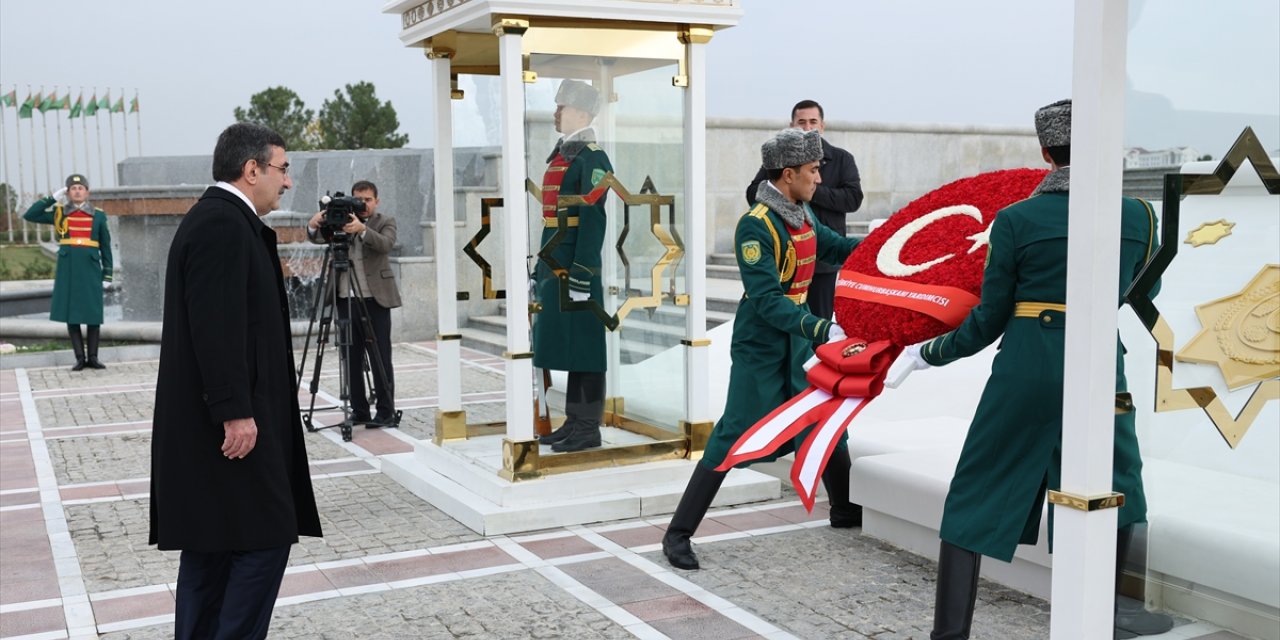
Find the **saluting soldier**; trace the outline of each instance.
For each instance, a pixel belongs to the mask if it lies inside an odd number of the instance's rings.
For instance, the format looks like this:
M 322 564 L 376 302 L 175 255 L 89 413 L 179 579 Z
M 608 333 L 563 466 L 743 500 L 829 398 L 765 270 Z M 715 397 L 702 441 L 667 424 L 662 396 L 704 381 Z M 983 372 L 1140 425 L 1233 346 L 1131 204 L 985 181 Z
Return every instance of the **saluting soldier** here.
M 561 309 L 561 288 L 565 286 L 570 302 L 603 301 L 601 273 L 602 251 L 607 226 L 604 190 L 591 193 L 612 168 L 607 154 L 596 144 L 596 134 L 590 126 L 601 105 L 598 91 L 585 82 L 568 79 L 563 80 L 556 94 L 555 129 L 562 135 L 550 155 L 542 186 L 542 249 L 535 273 L 536 297 L 541 307 L 531 332 L 535 368 L 568 371 L 565 411 L 567 420 L 560 428 L 539 440 L 557 452 L 577 451 L 600 446 L 607 365 L 604 324 L 591 311 Z M 557 216 L 559 196 L 587 196 L 588 204 L 567 207 L 563 219 Z
M 1002 344 L 970 427 L 947 495 L 942 520 L 933 640 L 969 639 L 982 555 L 1010 562 L 1018 544 L 1036 544 L 1046 489 L 1059 487 L 1062 420 L 1071 115 L 1071 100 L 1061 100 L 1036 111 L 1035 122 L 1043 157 L 1053 168 L 1029 198 L 998 211 L 992 225 L 980 301 L 957 329 L 907 350 L 902 356 L 920 366 L 943 365 L 979 352 L 1000 337 Z M 1146 503 L 1132 409 L 1116 417 L 1113 480 L 1114 490 L 1126 495 L 1119 512 L 1118 550 L 1122 567 L 1133 525 L 1146 520 Z M 1117 303 L 1156 249 L 1156 221 L 1151 205 L 1137 198 L 1123 198 L 1121 205 L 1121 254 L 1115 299 Z M 1163 633 L 1173 625 L 1169 618 L 1140 611 L 1116 618 L 1135 633 Z M 1116 345 L 1116 392 L 1126 391 L 1122 345 Z
M 87 180 L 82 174 L 73 174 L 66 179 L 65 186 L 50 196 L 38 200 L 24 214 L 24 220 L 36 223 L 53 225 L 59 245 L 50 315 L 52 321 L 66 323 L 76 362 L 71 371 L 81 371 L 87 366 L 94 369 L 105 369 L 98 357 L 100 326 L 103 322 L 103 292 L 111 281 L 113 269 L 110 234 L 106 214 L 89 203 L 90 190 Z M 87 325 L 87 351 L 84 337 L 80 325 Z
M 745 291 L 735 315 L 732 342 L 730 380 L 725 412 L 712 430 L 702 458 L 698 462 L 663 539 L 663 551 L 671 566 L 688 570 L 700 568 L 690 541 L 728 472 L 715 471 L 733 445 L 754 423 L 808 387 L 802 364 L 813 355 L 813 345 L 846 338 L 843 330 L 829 319 L 813 315 L 805 304 L 817 261 L 841 266 L 859 240 L 845 237 L 818 222 L 808 204 L 821 180 L 822 143 L 818 130 L 785 129 L 763 144 L 762 157 L 768 180 L 759 184 L 753 208 L 739 219 L 735 233 L 736 259 Z M 850 464 L 846 438 L 843 434 L 822 475 L 831 503 L 831 525 L 840 529 L 861 524 L 861 509 L 848 502 Z M 791 452 L 809 435 L 807 431 L 763 460 L 772 460 Z

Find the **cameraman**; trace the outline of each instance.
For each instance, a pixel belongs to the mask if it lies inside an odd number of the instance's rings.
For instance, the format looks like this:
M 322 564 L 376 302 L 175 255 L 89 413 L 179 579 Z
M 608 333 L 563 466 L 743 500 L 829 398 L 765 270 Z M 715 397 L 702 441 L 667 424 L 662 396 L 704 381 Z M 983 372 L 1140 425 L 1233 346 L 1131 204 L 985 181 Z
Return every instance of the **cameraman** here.
M 388 257 L 397 240 L 397 227 L 395 219 L 377 212 L 379 204 L 377 186 L 363 179 L 351 187 L 352 196 L 366 204 L 364 212 L 350 214 L 350 220 L 342 229 L 350 239 L 350 271 L 338 273 L 338 317 L 344 321 L 348 316 L 347 298 L 358 290 L 362 295 L 385 374 L 385 386 L 376 371 L 376 365 L 371 367 L 376 398 L 376 415 L 371 418 L 364 382 L 363 369 L 368 338 L 358 317 L 350 323 L 352 342 L 346 363 L 354 422 L 365 424 L 366 428 L 378 428 L 394 424 L 394 379 L 391 360 L 391 328 L 390 309 L 401 307 L 401 299 Z M 314 243 L 323 244 L 329 241 L 321 232 L 324 210 L 315 214 L 308 222 L 308 238 Z M 349 282 L 351 274 L 355 277 L 358 289 Z M 377 362 L 370 356 L 371 365 Z

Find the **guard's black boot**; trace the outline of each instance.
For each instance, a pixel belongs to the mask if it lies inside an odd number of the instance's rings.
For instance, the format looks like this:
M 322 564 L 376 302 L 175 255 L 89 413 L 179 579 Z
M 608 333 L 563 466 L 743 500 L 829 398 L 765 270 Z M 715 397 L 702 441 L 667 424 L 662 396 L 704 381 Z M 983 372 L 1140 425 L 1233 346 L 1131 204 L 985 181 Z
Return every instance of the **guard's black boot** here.
M 582 394 L 580 380 L 577 373 L 569 372 L 565 395 L 566 399 L 566 420 L 560 427 L 549 434 L 538 438 L 539 444 L 544 445 L 552 445 L 562 441 L 574 431 L 579 418 L 576 413 L 580 406 Z
M 68 333 L 76 361 L 70 371 L 80 371 L 84 369 L 86 365 L 85 350 L 81 330 L 79 325 L 68 324 Z
M 1172 629 L 1174 625 L 1173 619 L 1165 614 L 1148 611 L 1142 601 L 1120 595 L 1121 580 L 1132 543 L 1134 527 L 1131 525 L 1118 529 L 1117 536 L 1116 604 L 1115 613 L 1116 638 L 1162 634 Z
M 940 545 L 934 625 L 930 640 L 968 640 L 976 601 L 981 555 L 943 541 Z
M 831 528 L 850 528 L 862 526 L 862 506 L 849 502 L 851 462 L 847 450 L 838 450 L 833 452 L 822 475 L 822 482 L 827 492 L 830 509 L 829 517 Z
M 100 326 L 96 325 L 89 325 L 87 332 L 87 354 L 86 363 L 89 368 L 96 369 L 104 369 L 107 367 L 98 360 L 98 351 L 100 332 Z
M 570 390 L 577 388 L 579 401 L 572 403 L 568 400 L 575 395 L 568 395 L 566 402 L 566 414 L 577 417 L 572 430 L 552 446 L 553 452 L 573 452 L 601 446 L 602 442 L 600 429 L 603 417 L 605 386 L 605 374 L 601 372 L 569 372 Z
M 698 559 L 692 548 L 690 540 L 710 506 L 727 473 L 714 470 L 697 463 L 679 504 L 665 532 L 662 543 L 664 555 L 673 567 L 685 570 L 694 570 L 699 569 Z

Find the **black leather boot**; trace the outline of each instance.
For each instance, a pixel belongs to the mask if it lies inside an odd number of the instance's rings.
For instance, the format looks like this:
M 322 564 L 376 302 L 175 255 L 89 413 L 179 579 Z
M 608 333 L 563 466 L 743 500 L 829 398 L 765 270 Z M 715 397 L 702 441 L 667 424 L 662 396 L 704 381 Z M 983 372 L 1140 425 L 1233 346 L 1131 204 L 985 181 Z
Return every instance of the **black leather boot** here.
M 1120 594 L 1121 581 L 1132 544 L 1134 525 L 1119 528 L 1117 534 L 1116 599 L 1115 618 L 1116 638 L 1163 634 L 1172 629 L 1174 625 L 1173 619 L 1165 614 L 1148 611 L 1142 601 L 1129 598 Z
M 940 545 L 934 624 L 930 640 L 968 640 L 976 601 L 981 555 L 943 541 Z
M 849 501 L 851 462 L 847 450 L 836 450 L 831 455 L 823 472 L 822 481 L 827 492 L 830 509 L 829 518 L 831 528 L 850 528 L 862 526 L 862 507 Z
M 579 419 L 577 412 L 581 403 L 582 393 L 579 375 L 575 372 L 569 372 L 565 395 L 566 399 L 566 405 L 565 410 L 566 420 L 560 427 L 549 434 L 538 439 L 540 445 L 552 445 L 563 440 L 573 432 Z
M 76 362 L 71 369 L 71 371 L 80 371 L 84 369 L 86 365 L 85 350 L 80 325 L 76 324 L 67 324 L 69 336 Z
M 690 540 L 706 513 L 728 472 L 720 472 L 697 463 L 693 473 L 664 535 L 662 543 L 664 555 L 673 567 L 685 570 L 695 570 L 700 568 Z
M 89 325 L 87 332 L 87 354 L 86 363 L 89 368 L 96 369 L 104 369 L 107 367 L 98 360 L 98 351 L 100 332 L 100 325 Z
M 579 451 L 591 448 L 600 447 L 602 443 L 600 430 L 603 416 L 605 385 L 605 374 L 601 372 L 570 372 L 570 380 L 577 380 L 580 401 L 572 405 L 566 401 L 566 414 L 572 414 L 577 418 L 573 425 L 573 429 L 558 441 L 552 444 L 552 451 L 561 453 Z

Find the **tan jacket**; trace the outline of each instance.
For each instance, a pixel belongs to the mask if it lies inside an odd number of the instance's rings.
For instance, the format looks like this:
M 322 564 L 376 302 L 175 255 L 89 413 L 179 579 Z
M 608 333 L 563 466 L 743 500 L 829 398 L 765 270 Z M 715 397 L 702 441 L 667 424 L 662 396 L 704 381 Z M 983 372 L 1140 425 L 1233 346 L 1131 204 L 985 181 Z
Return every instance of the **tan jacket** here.
M 360 252 L 352 251 L 353 269 L 362 269 L 367 289 L 363 291 L 365 296 L 374 298 L 379 305 L 388 308 L 397 308 L 403 305 L 395 278 L 389 263 L 389 254 L 397 241 L 397 224 L 395 218 L 380 213 L 376 213 L 364 222 L 367 228 L 363 233 L 352 240 L 353 246 L 357 243 L 362 245 Z M 319 233 L 308 229 L 308 236 L 313 242 L 324 243 Z M 354 258 L 358 253 L 361 259 Z

